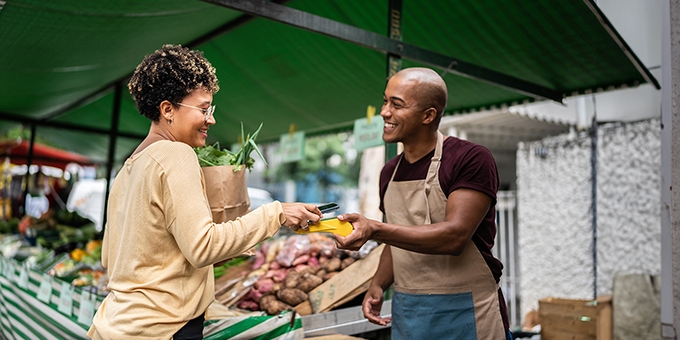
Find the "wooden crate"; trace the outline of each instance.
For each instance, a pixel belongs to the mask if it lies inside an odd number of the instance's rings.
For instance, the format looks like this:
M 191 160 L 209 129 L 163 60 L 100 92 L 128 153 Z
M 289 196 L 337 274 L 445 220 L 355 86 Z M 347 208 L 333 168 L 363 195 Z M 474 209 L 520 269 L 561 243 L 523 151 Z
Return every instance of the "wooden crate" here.
M 597 300 L 586 300 L 564 299 L 549 297 L 539 301 L 539 317 L 541 328 L 541 339 L 546 340 L 612 340 L 612 315 L 611 296 L 597 297 Z

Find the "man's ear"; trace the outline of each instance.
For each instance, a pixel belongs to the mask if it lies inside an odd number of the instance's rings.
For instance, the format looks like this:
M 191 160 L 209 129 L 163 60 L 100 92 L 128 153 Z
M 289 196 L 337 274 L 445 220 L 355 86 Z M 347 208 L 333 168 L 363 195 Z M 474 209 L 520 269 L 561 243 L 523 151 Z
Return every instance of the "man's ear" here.
M 160 118 L 167 120 L 172 120 L 174 112 L 174 107 L 171 102 L 167 101 L 169 100 L 165 100 L 160 103 L 159 108 L 160 114 Z
M 435 108 L 431 107 L 430 107 L 423 112 L 423 123 L 424 125 L 428 125 L 432 123 L 436 118 L 437 116 L 437 112 Z

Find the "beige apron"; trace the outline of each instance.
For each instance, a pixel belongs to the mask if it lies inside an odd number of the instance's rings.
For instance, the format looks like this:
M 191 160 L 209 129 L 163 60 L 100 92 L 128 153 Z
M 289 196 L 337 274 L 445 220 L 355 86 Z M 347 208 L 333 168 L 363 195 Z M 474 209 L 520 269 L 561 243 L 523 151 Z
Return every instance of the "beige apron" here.
M 470 334 L 476 333 L 476 339 L 505 339 L 506 335 L 502 321 L 499 307 L 498 286 L 488 266 L 474 243 L 470 240 L 460 256 L 422 254 L 391 247 L 393 262 L 395 296 L 393 300 L 392 314 L 393 318 L 393 339 L 432 339 L 430 329 L 441 328 L 454 338 L 453 334 L 465 327 L 472 327 Z M 394 182 L 394 177 L 403 156 L 395 168 L 384 196 L 384 203 L 387 223 L 414 226 L 424 225 L 445 221 L 447 198 L 440 187 L 438 175 L 443 143 L 443 135 L 438 133 L 434 156 L 431 161 L 426 179 L 410 181 Z M 445 306 L 445 304 L 453 304 L 469 295 L 470 307 L 467 311 L 451 311 L 456 306 Z M 429 316 L 438 314 L 427 312 L 421 305 L 427 298 L 432 299 L 427 308 L 441 308 L 437 319 Z M 471 319 L 474 312 L 474 320 L 466 326 L 460 326 L 455 319 L 463 319 L 465 314 Z M 460 339 L 475 339 L 469 336 L 459 336 Z M 399 319 L 409 326 L 400 327 Z M 441 314 L 448 314 L 448 319 L 441 319 Z

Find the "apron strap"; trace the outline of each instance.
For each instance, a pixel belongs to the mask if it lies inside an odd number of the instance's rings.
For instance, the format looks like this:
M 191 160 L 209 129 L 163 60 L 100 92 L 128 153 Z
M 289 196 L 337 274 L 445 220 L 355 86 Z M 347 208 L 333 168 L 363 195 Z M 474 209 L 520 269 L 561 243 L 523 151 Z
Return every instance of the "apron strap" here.
M 439 167 L 440 169 L 442 151 L 443 147 L 443 134 L 437 130 L 437 140 L 435 148 L 435 152 L 431 160 L 425 182 L 425 188 L 424 192 L 425 196 L 425 200 L 427 211 L 425 222 L 425 224 L 431 224 L 430 207 L 428 198 L 432 187 L 437 186 Z

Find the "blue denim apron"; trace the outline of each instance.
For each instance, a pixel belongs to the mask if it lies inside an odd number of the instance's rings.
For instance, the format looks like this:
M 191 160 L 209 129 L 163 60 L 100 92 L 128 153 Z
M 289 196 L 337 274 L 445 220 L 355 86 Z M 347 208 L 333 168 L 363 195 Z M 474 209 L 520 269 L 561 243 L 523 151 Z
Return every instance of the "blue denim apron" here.
M 498 340 L 506 339 L 506 332 L 503 325 L 498 300 L 498 286 L 488 266 L 473 242 L 468 242 L 462 254 L 457 256 L 420 254 L 391 246 L 394 277 L 394 294 L 392 302 L 392 339 L 414 340 L 423 339 Z M 427 225 L 445 220 L 447 198 L 440 187 L 438 175 L 443 143 L 443 135 L 439 132 L 434 156 L 429 167 L 427 177 L 423 180 L 394 182 L 394 174 L 399 166 L 400 160 L 396 167 L 384 196 L 387 223 L 414 226 Z

